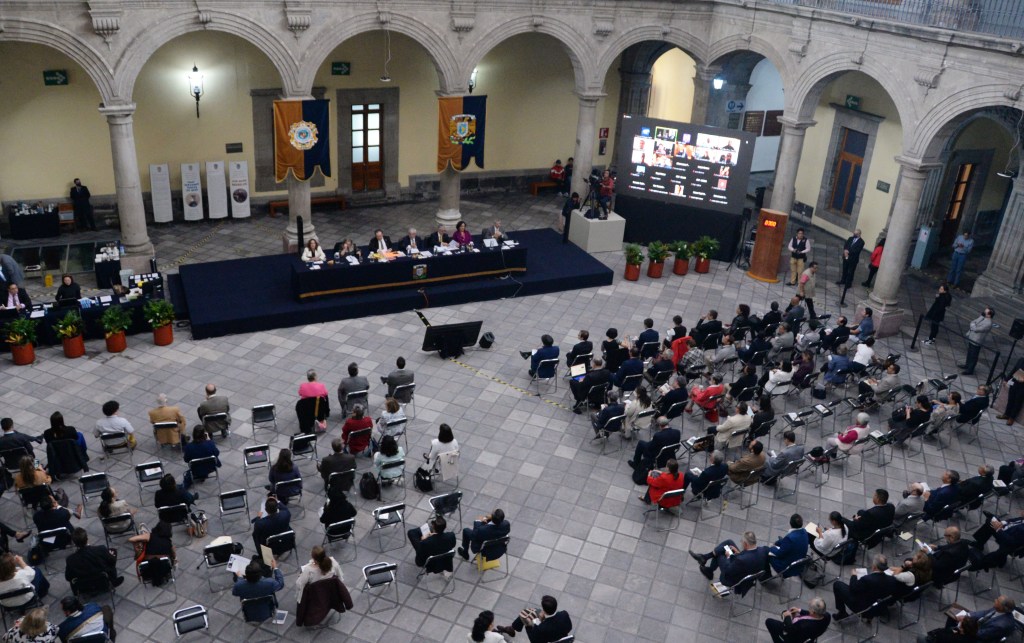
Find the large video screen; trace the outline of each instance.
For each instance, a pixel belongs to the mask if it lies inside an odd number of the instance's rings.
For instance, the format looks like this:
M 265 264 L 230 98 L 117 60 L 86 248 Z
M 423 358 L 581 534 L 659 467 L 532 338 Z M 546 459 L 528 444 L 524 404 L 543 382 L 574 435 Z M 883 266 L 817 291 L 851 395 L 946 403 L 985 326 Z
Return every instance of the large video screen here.
M 740 212 L 744 206 L 755 139 L 752 134 L 738 130 L 729 130 L 708 126 L 667 121 L 640 116 L 623 115 L 616 184 L 616 193 L 734 213 Z

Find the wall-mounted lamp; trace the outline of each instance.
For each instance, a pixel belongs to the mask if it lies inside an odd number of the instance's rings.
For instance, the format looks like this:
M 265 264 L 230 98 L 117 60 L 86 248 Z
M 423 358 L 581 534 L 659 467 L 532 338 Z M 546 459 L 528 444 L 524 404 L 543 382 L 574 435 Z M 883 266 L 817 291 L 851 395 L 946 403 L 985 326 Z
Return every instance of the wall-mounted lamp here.
M 477 85 L 477 78 L 478 72 L 477 68 L 474 68 L 471 73 L 468 84 L 468 89 L 469 93 L 473 92 Z
M 194 98 L 196 102 L 196 112 L 197 120 L 199 117 L 199 105 L 200 99 L 204 92 L 203 76 L 199 71 L 195 63 L 191 72 L 188 76 L 190 93 Z
M 719 77 L 715 77 L 712 82 L 714 90 L 720 90 L 724 87 L 725 83 L 724 79 Z

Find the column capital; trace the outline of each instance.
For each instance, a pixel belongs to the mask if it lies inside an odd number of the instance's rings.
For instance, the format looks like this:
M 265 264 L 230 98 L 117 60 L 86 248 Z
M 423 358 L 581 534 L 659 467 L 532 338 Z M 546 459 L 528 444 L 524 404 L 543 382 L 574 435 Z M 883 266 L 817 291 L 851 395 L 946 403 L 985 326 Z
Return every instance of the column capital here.
M 577 91 L 575 92 L 581 103 L 589 102 L 590 103 L 596 103 L 607 96 L 607 94 L 599 90 L 588 90 L 583 92 Z
M 716 76 L 722 72 L 722 66 L 718 65 L 703 65 L 698 63 L 695 67 L 695 78 L 705 82 L 713 80 Z
M 817 124 L 815 120 L 800 120 L 794 117 L 786 115 L 784 115 L 778 118 L 778 122 L 788 129 L 802 131 Z
M 315 98 L 312 94 L 306 93 L 294 93 L 285 91 L 281 93 L 279 100 L 288 101 L 297 101 L 314 100 Z
M 99 108 L 99 112 L 110 120 L 112 118 L 131 118 L 136 110 L 136 103 L 124 103 L 126 104 L 114 105 L 109 105 L 101 104 Z
M 933 170 L 942 168 L 944 164 L 935 160 L 922 159 L 901 155 L 896 155 L 895 160 L 900 166 L 901 173 L 905 171 L 914 171 L 922 173 L 927 173 Z
M 464 86 L 465 87 L 458 87 L 445 90 L 435 90 L 435 93 L 438 98 L 461 97 L 469 94 L 468 88 Z

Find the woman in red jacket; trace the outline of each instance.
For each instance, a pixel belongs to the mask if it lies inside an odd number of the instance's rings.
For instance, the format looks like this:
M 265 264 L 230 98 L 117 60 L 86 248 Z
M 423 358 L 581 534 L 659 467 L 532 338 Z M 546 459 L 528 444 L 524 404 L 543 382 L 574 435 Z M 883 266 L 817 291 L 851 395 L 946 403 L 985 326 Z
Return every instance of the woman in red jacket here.
M 354 436 L 350 434 L 354 432 L 372 428 L 373 424 L 372 418 L 365 415 L 365 411 L 362 405 L 356 403 L 353 407 L 351 416 L 347 418 L 342 428 L 342 439 L 346 452 L 356 455 L 366 450 L 370 443 L 372 431 L 368 430 Z
M 885 241 L 885 239 L 881 239 L 878 244 L 874 249 L 871 255 L 868 270 L 869 270 L 867 278 L 862 284 L 862 286 L 869 287 L 873 286 L 874 279 L 879 267 L 883 252 Z
M 681 496 L 672 498 L 664 503 L 660 503 L 662 496 L 667 492 L 684 488 L 684 477 L 680 474 L 677 460 L 673 458 L 667 461 L 666 471 L 652 470 L 648 475 L 647 481 L 648 489 L 644 496 L 639 499 L 648 504 L 653 502 L 665 508 L 679 506 L 682 500 Z

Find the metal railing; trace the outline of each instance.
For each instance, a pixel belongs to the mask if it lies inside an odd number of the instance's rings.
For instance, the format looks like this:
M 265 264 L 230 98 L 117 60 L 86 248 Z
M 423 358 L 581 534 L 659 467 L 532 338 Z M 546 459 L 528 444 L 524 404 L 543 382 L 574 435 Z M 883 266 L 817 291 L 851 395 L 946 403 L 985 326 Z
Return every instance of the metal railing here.
M 1020 0 L 762 0 L 771 4 L 800 6 L 930 27 L 985 34 L 1009 38 L 1024 38 L 1024 3 Z

